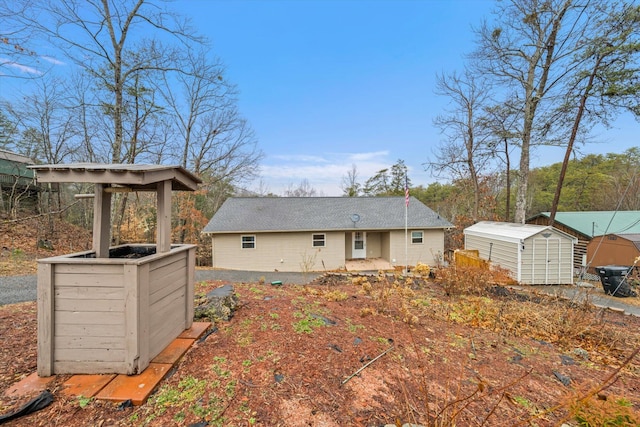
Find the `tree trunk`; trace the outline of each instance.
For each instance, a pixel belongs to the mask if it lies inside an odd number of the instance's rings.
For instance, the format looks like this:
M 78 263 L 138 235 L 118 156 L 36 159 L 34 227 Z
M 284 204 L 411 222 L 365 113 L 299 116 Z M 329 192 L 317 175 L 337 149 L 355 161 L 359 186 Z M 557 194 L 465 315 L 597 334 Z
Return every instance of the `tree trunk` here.
M 521 150 L 521 154 L 518 175 L 519 181 L 516 196 L 515 215 L 514 222 L 524 224 L 526 217 L 529 171 L 530 159 L 530 138 L 531 130 L 527 131 L 526 128 L 531 127 L 531 123 L 525 125 L 525 131 Z
M 585 109 L 586 102 L 590 94 L 596 74 L 603 59 L 603 55 L 599 55 L 589 76 L 588 83 L 581 97 L 578 109 L 572 128 L 570 137 L 567 146 L 561 169 L 550 212 L 549 225 L 553 226 L 558 206 L 564 179 L 570 158 L 580 125 Z
M 554 55 L 559 31 L 564 17 L 573 0 L 566 0 L 553 22 L 551 31 L 543 46 L 539 46 L 539 50 L 530 60 L 525 89 L 525 109 L 519 175 L 520 180 L 516 200 L 515 222 L 524 224 L 526 217 L 528 185 L 530 166 L 530 147 L 534 121 L 536 111 L 541 98 L 546 92 L 550 69 L 554 62 Z M 544 62 L 541 66 L 542 72 L 537 86 L 534 85 L 538 63 L 544 54 Z
M 126 211 L 126 207 L 128 199 L 128 193 L 122 193 L 122 196 L 118 199 L 120 199 L 120 204 L 117 210 L 116 216 L 112 230 L 113 231 L 112 236 L 114 246 L 121 245 L 121 232 L 124 219 Z
M 506 199 L 505 214 L 504 218 L 506 222 L 509 222 L 510 217 L 511 195 L 511 184 L 510 163 L 510 159 L 508 149 L 508 141 L 506 137 L 504 141 L 505 143 L 505 152 L 506 174 Z

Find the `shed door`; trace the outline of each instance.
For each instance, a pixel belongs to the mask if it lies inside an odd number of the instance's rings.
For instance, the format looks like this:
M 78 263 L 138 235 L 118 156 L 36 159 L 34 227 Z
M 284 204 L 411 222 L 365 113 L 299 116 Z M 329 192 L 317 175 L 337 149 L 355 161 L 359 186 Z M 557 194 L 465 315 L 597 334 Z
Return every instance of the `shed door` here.
M 560 275 L 560 266 L 561 262 L 560 255 L 560 239 L 554 238 L 535 238 L 533 242 L 534 243 L 532 277 L 532 284 L 557 284 L 562 283 Z
M 366 259 L 366 232 L 357 232 L 353 232 L 352 241 L 353 246 L 352 247 L 352 258 L 357 259 Z

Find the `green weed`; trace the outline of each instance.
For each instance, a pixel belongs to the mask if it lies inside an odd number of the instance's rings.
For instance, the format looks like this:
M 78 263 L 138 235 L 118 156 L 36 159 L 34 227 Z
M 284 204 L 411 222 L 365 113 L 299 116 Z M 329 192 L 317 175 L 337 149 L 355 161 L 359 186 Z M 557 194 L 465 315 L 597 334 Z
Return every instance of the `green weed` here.
M 308 315 L 304 316 L 303 314 L 304 318 L 299 321 L 293 324 L 294 331 L 297 333 L 305 333 L 309 334 L 312 333 L 314 328 L 318 328 L 324 326 L 325 326 L 325 322 L 321 319 L 315 318 Z
M 89 397 L 85 397 L 81 395 L 80 394 L 77 398 L 79 406 L 79 407 L 84 409 L 86 407 L 95 399 Z

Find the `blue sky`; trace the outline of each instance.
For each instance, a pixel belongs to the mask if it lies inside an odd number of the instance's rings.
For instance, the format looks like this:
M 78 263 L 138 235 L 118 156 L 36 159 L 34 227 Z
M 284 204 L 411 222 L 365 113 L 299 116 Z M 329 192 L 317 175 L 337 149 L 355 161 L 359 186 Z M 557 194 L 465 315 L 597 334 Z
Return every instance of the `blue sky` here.
M 361 183 L 379 170 L 394 164 L 399 158 L 406 162 L 413 185 L 427 185 L 435 180 L 424 170 L 423 163 L 428 161 L 441 136 L 432 121 L 446 106 L 446 100 L 434 95 L 436 74 L 462 70 L 463 56 L 472 50 L 474 39 L 472 28 L 479 26 L 483 18 L 489 19 L 495 1 L 476 0 L 352 1 L 325 0 L 321 1 L 220 1 L 192 0 L 179 2 L 179 9 L 193 20 L 193 24 L 212 41 L 214 50 L 227 66 L 229 79 L 237 84 L 240 91 L 240 108 L 255 130 L 266 156 L 262 165 L 263 181 L 271 192 L 279 194 L 289 186 L 296 186 L 305 178 L 313 188 L 328 196 L 341 195 L 341 179 L 355 163 Z M 618 128 L 600 134 L 601 143 L 586 147 L 583 153 L 620 151 L 637 144 L 634 135 L 640 127 L 630 116 L 616 124 Z M 532 166 L 545 165 L 563 160 L 564 150 L 557 148 L 532 154 Z
M 452 70 L 459 66 L 473 39 L 470 25 L 491 9 L 493 2 L 477 0 L 469 1 L 214 1 L 185 1 L 184 13 L 191 16 L 196 27 L 211 39 L 214 50 L 228 66 L 228 78 L 238 85 L 240 92 L 240 109 L 255 129 L 265 156 L 262 167 L 263 181 L 272 192 L 279 194 L 290 185 L 296 186 L 305 178 L 313 188 L 329 196 L 341 194 L 341 179 L 355 163 L 361 182 L 401 158 L 407 164 L 413 185 L 432 182 L 422 166 L 439 136 L 432 126 L 432 119 L 438 111 L 433 91 L 436 72 Z
M 464 58 L 474 47 L 473 27 L 479 26 L 483 18 L 489 19 L 495 2 L 486 0 L 324 0 L 320 1 L 230 0 L 178 0 L 168 5 L 191 19 L 195 29 L 211 41 L 213 51 L 227 66 L 227 78 L 239 88 L 239 109 L 256 132 L 260 149 L 266 154 L 261 166 L 262 183 L 268 191 L 278 194 L 306 179 L 313 188 L 327 196 L 341 196 L 341 180 L 355 164 L 361 182 L 402 159 L 408 167 L 412 185 L 427 185 L 435 180 L 423 168 L 442 138 L 432 120 L 446 108 L 446 99 L 434 95 L 436 74 L 462 70 Z M 636 136 L 640 127 L 629 115 L 615 123 L 615 128 L 599 133 L 600 144 L 589 144 L 581 153 L 619 152 L 638 144 Z M 532 167 L 562 161 L 565 152 L 558 147 L 532 153 Z

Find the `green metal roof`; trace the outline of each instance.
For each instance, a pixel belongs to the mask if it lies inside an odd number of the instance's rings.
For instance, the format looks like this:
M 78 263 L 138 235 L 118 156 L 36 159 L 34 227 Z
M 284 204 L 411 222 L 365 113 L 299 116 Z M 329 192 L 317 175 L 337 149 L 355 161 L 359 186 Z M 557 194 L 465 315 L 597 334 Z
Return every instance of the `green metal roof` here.
M 605 234 L 631 234 L 640 233 L 640 211 L 585 211 L 581 212 L 557 212 L 554 222 L 562 224 L 575 230 L 587 236 L 597 236 Z M 539 215 L 549 217 L 550 212 L 543 212 Z
M 0 158 L 0 174 L 5 175 L 9 175 L 17 177 L 27 178 L 34 179 L 34 172 L 26 168 L 28 164 L 15 162 L 8 160 Z
M 27 157 L 4 150 L 0 149 L 0 185 L 5 185 L 9 186 L 13 185 L 17 182 L 22 185 L 30 185 L 34 179 L 34 172 L 26 167 L 34 162 Z

